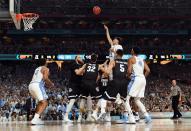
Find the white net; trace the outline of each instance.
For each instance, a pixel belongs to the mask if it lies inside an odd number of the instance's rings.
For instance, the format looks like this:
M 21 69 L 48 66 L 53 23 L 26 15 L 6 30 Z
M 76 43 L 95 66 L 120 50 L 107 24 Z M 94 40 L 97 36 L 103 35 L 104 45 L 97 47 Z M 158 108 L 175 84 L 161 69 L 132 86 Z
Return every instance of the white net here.
M 24 25 L 24 31 L 29 31 L 33 29 L 33 25 L 38 18 L 39 18 L 39 15 L 34 13 L 24 13 L 23 15 L 22 13 L 22 18 Z

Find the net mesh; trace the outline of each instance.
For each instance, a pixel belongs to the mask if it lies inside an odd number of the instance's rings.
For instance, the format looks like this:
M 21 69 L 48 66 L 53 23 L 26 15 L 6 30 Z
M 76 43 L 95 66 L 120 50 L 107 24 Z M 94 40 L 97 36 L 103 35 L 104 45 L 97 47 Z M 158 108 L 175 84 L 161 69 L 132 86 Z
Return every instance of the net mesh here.
M 29 31 L 33 29 L 33 25 L 35 22 L 39 17 L 39 15 L 34 13 L 26 13 L 22 14 L 22 17 L 24 25 L 24 31 Z

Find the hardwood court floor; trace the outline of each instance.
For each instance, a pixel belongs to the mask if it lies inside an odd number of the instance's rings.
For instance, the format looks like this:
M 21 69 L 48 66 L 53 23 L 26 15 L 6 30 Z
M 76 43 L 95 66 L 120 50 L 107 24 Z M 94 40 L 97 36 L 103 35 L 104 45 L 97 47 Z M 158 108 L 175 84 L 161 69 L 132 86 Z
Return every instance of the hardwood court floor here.
M 154 119 L 152 123 L 148 125 L 145 124 L 143 120 L 142 120 L 138 123 L 134 125 L 128 124 L 113 124 L 109 123 L 91 124 L 87 124 L 89 123 L 83 124 L 76 124 L 78 123 L 70 124 L 63 123 L 60 121 L 48 121 L 44 124 L 46 125 L 31 126 L 28 122 L 16 122 L 0 123 L 0 131 L 191 131 L 191 119 L 169 120 L 171 119 Z

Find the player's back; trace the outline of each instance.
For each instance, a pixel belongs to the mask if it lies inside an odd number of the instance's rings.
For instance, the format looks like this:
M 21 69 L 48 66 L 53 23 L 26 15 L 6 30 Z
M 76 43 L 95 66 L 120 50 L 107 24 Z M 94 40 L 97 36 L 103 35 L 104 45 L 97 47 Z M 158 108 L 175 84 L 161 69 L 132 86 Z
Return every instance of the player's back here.
M 132 76 L 135 77 L 144 77 L 144 60 L 141 58 L 134 56 L 135 60 L 136 60 L 135 64 L 133 64 Z
M 43 81 L 43 75 L 41 71 L 41 70 L 43 67 L 44 66 L 39 66 L 41 67 L 36 68 L 34 73 L 32 79 L 31 83 L 42 83 Z
M 94 63 L 89 63 L 86 65 L 85 72 L 85 73 L 83 77 L 84 80 L 96 80 L 98 75 L 98 64 Z
M 113 79 L 116 80 L 123 80 L 127 78 L 127 62 L 123 61 L 125 60 L 120 59 L 116 59 L 115 62 L 115 67 L 113 69 Z

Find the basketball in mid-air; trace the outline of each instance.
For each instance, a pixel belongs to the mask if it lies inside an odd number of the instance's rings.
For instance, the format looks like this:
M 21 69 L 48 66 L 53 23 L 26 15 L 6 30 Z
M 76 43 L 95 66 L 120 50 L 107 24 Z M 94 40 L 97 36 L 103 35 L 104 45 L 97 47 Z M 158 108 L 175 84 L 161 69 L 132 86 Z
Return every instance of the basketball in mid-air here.
M 95 15 L 99 15 L 101 12 L 101 8 L 98 6 L 94 6 L 93 8 L 93 12 Z

